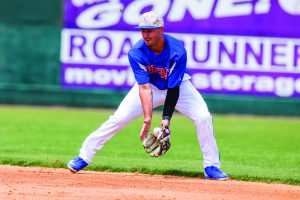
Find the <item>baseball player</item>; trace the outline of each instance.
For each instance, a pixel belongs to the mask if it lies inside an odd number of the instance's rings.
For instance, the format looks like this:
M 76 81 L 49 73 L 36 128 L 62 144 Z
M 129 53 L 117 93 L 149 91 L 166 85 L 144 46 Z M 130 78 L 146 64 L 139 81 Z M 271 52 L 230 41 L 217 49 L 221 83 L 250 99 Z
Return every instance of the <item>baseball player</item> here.
M 75 173 L 82 169 L 91 163 L 93 157 L 103 146 L 106 142 L 127 124 L 139 116 L 144 115 L 144 119 L 139 137 L 143 141 L 147 136 L 151 125 L 153 108 L 163 105 L 163 109 L 161 127 L 169 128 L 172 116 L 175 109 L 192 120 L 197 128 L 197 136 L 203 155 L 204 178 L 221 180 L 228 179 L 228 175 L 220 170 L 219 152 L 214 135 L 213 128 L 212 117 L 203 98 L 195 88 L 190 81 L 191 77 L 186 67 L 187 61 L 187 54 L 185 49 L 181 42 L 173 37 L 164 33 L 164 22 L 162 18 L 152 11 L 144 13 L 140 18 L 138 27 L 141 31 L 142 39 L 135 44 L 133 48 L 129 51 L 128 58 L 136 80 L 136 83 L 123 100 L 113 115 L 96 130 L 89 135 L 84 141 L 80 150 L 79 156 L 67 163 L 68 168 Z

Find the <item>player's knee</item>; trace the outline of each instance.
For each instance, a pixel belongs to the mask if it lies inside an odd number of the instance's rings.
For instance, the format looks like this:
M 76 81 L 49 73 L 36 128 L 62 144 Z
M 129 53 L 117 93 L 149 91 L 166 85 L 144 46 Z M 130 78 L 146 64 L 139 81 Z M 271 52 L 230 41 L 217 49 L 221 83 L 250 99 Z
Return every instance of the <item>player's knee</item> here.
M 207 123 L 208 122 L 212 122 L 212 117 L 210 113 L 209 112 L 205 112 L 207 113 L 204 113 L 198 116 L 194 122 L 196 125 L 201 124 Z

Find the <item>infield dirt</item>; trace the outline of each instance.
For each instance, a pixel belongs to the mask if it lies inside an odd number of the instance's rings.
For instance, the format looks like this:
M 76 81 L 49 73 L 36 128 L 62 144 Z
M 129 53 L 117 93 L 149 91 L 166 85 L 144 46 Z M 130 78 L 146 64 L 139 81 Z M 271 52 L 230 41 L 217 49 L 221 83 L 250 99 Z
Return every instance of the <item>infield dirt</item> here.
M 23 199 L 37 200 L 44 199 L 68 199 L 77 200 L 89 199 L 142 200 L 146 199 L 165 200 L 173 199 L 184 200 L 195 200 L 199 199 L 204 200 L 213 200 L 218 199 L 227 200 L 244 200 L 249 199 L 254 200 L 300 200 L 300 186 L 295 186 L 280 184 L 271 184 L 252 182 L 245 182 L 232 180 L 224 181 L 217 181 L 207 180 L 200 178 L 191 178 L 171 176 L 149 175 L 130 173 L 117 173 L 103 172 L 81 171 L 75 175 L 66 169 L 58 169 L 31 167 L 25 167 L 0 165 L 0 200 Z

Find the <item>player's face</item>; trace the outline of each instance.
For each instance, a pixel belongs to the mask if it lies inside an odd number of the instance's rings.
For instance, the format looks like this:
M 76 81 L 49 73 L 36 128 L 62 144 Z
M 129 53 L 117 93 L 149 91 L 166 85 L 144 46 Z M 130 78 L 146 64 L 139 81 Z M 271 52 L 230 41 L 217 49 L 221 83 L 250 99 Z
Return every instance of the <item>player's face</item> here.
M 163 28 L 161 27 L 162 28 L 148 29 L 141 29 L 142 36 L 147 46 L 152 47 L 154 47 L 159 44 L 159 43 L 163 37 Z

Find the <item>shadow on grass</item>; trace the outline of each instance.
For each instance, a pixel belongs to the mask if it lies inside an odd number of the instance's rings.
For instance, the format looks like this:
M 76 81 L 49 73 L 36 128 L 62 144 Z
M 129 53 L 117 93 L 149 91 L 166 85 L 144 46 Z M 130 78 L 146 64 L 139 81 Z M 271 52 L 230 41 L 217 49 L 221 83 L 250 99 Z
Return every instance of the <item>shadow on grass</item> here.
M 180 170 L 174 169 L 165 169 L 167 170 L 149 168 L 143 167 L 125 168 L 127 167 L 119 167 L 103 166 L 100 165 L 96 166 L 90 166 L 89 165 L 88 170 L 100 171 L 115 172 L 127 172 L 136 173 L 162 175 L 180 176 L 189 177 L 203 177 L 203 172 L 187 171 Z

